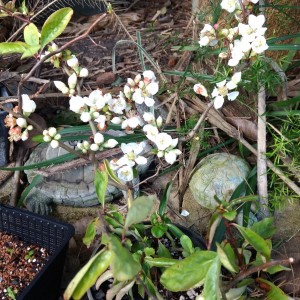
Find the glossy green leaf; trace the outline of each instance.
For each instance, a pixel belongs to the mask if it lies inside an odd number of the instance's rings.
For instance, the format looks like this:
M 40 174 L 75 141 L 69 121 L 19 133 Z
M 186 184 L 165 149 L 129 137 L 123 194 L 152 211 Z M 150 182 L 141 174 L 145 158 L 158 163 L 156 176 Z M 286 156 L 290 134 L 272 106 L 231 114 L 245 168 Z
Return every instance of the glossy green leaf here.
M 274 265 L 276 266 L 272 266 L 268 268 L 267 267 L 267 272 L 272 275 L 278 272 L 285 271 L 291 271 L 291 269 L 287 267 L 280 265 Z
M 95 283 L 97 279 L 109 266 L 113 256 L 111 251 L 104 249 L 99 252 L 89 260 L 87 264 L 82 267 L 81 269 L 70 282 L 64 294 L 64 299 L 67 300 L 71 299 L 71 297 L 76 300 L 81 298 L 91 286 Z
M 161 276 L 160 281 L 164 287 L 174 292 L 183 291 L 187 290 L 195 286 L 203 284 L 208 271 L 213 264 L 219 264 L 218 262 L 219 260 L 216 252 L 208 251 L 198 251 L 184 259 L 179 261 L 175 264 L 164 271 Z M 217 271 L 217 266 L 212 269 Z M 219 276 L 214 279 L 219 281 Z M 209 284 L 213 284 L 210 281 Z
M 284 293 L 281 289 L 266 279 L 258 278 L 255 280 L 260 283 L 263 283 L 265 287 L 267 284 L 267 300 L 290 300 L 291 298 Z
M 69 7 L 65 7 L 56 11 L 48 17 L 43 26 L 41 32 L 41 47 L 43 48 L 49 43 L 59 36 L 65 29 L 71 19 L 71 18 L 73 14 L 73 10 Z
M 144 221 L 149 215 L 153 206 L 155 196 L 151 195 L 152 196 L 143 196 L 139 197 L 133 201 L 131 206 L 128 210 L 125 222 L 125 227 L 128 227 L 127 228 L 133 224 L 135 224 Z
M 31 23 L 25 27 L 24 30 L 24 39 L 26 43 L 30 46 L 39 46 L 39 42 L 40 34 L 37 27 L 32 23 Z
M 97 169 L 95 173 L 94 183 L 97 196 L 100 203 L 103 207 L 105 204 L 105 200 L 106 192 L 108 184 L 108 175 L 106 170 L 105 169 L 99 170 L 101 169 Z
M 29 46 L 25 43 L 21 42 L 2 42 L 4 43 L 0 43 L 0 55 L 15 53 L 23 53 L 28 47 Z
M 203 290 L 202 295 L 204 299 L 215 300 L 219 300 L 220 298 L 220 287 L 219 289 L 221 265 L 220 261 L 218 257 L 215 257 L 212 262 L 209 268 L 205 277 L 204 286 Z
M 151 231 L 152 235 L 156 238 L 160 238 L 167 232 L 168 228 L 168 226 L 164 224 L 160 223 L 156 223 L 158 224 L 153 225 L 151 229 Z
M 95 237 L 97 232 L 97 227 L 98 229 L 100 225 L 100 221 L 98 217 L 97 217 L 92 220 L 91 220 L 86 229 L 86 232 L 84 237 L 83 238 L 83 242 L 89 249 L 89 247 L 94 240 Z
M 180 242 L 184 250 L 184 254 L 183 254 L 185 257 L 193 253 L 194 251 L 193 243 L 192 242 L 190 238 L 186 235 L 182 235 L 180 238 Z
M 161 198 L 159 207 L 158 211 L 159 215 L 161 215 L 165 214 L 168 201 L 172 188 L 172 182 L 168 182 L 166 187 L 164 191 L 163 197 Z
M 22 59 L 34 56 L 38 51 L 40 49 L 40 45 L 36 45 L 38 46 L 31 46 L 26 49 L 23 53 L 21 57 L 21 59 Z
M 270 217 L 272 218 L 265 218 L 262 220 L 258 222 L 254 223 L 254 224 L 251 228 L 251 229 L 263 238 L 266 239 L 271 238 L 274 234 L 276 230 L 275 226 L 274 225 L 274 218 Z
M 134 260 L 132 255 L 129 251 L 129 250 L 124 247 L 116 236 L 111 236 L 110 239 L 110 248 L 114 255 L 113 254 L 112 264 L 112 268 L 114 276 L 118 281 L 121 281 L 130 280 L 136 276 L 141 269 L 141 265 L 136 261 Z
M 247 242 L 252 245 L 255 249 L 255 250 L 259 252 L 263 255 L 268 259 L 270 259 L 271 253 L 271 249 L 268 243 L 260 236 L 255 232 L 252 230 L 248 228 L 245 228 L 236 224 L 233 225 L 240 231 L 240 232 Z
M 221 262 L 224 267 L 228 270 L 233 273 L 237 273 L 239 272 L 239 268 L 237 264 L 236 263 L 236 256 L 232 247 L 229 243 L 226 243 L 224 246 L 219 244 L 220 243 L 216 243 L 217 247 L 217 252 L 219 256 Z

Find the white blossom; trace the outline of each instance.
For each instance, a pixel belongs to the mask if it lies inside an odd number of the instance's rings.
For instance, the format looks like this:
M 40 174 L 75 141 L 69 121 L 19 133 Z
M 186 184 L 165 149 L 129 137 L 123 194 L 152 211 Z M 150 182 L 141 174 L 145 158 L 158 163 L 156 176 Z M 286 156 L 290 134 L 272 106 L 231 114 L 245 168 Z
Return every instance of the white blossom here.
M 27 128 L 27 123 L 26 119 L 22 118 L 17 118 L 16 122 L 19 127 L 23 128 Z
M 146 136 L 149 140 L 154 141 L 155 141 L 156 138 L 159 132 L 157 127 L 154 126 L 150 124 L 148 124 L 143 127 L 143 131 L 146 132 Z
M 205 97 L 208 97 L 207 89 L 200 83 L 196 84 L 195 84 L 193 88 L 195 93 L 201 95 Z
M 129 128 L 134 129 L 138 127 L 138 126 L 142 126 L 143 125 L 142 121 L 139 116 L 133 116 L 131 117 L 130 117 L 126 119 L 122 122 L 122 126 L 121 124 L 122 129 L 125 129 L 129 127 Z
M 156 137 L 154 141 L 159 151 L 160 150 L 164 150 L 172 145 L 173 141 L 172 137 L 168 134 L 163 132 L 164 133 L 159 133 Z
M 168 151 L 165 151 L 164 157 L 167 163 L 172 164 L 176 161 L 177 157 L 177 156 L 181 154 L 181 151 L 178 149 L 172 149 Z
M 82 97 L 78 96 L 72 96 L 70 99 L 69 103 L 70 105 L 70 110 L 76 113 L 80 113 L 85 106 L 85 101 Z
M 99 124 L 97 125 L 98 129 L 102 130 L 105 129 L 106 125 L 106 116 L 104 115 L 99 115 L 94 121 Z
M 241 80 L 241 72 L 238 72 L 234 73 L 234 74 L 229 82 L 227 82 L 226 87 L 230 90 L 234 89 L 238 86 L 237 85 Z
M 51 140 L 50 144 L 52 148 L 55 148 L 53 149 L 58 148 L 59 144 L 59 142 L 58 141 L 53 139 L 54 140 Z
M 216 33 L 214 28 L 209 24 L 205 24 L 203 28 L 200 33 L 200 38 L 199 43 L 200 47 L 207 46 L 215 46 L 218 42 L 218 40 L 216 38 Z
M 36 103 L 32 100 L 30 99 L 28 95 L 24 94 L 20 97 L 22 97 L 22 109 L 25 116 L 28 116 L 35 111 L 36 107 Z
M 81 68 L 79 73 L 79 77 L 82 78 L 88 77 L 89 73 L 88 69 L 86 68 Z
M 106 148 L 113 148 L 119 143 L 114 139 L 109 139 L 102 145 Z
M 59 81 L 55 81 L 53 82 L 56 88 L 64 94 L 68 94 L 69 93 L 69 89 L 63 82 Z
M 261 36 L 259 36 L 252 42 L 251 46 L 253 51 L 258 54 L 262 53 L 266 50 L 268 49 L 268 45 L 267 45 L 265 37 Z
M 54 137 L 57 133 L 57 129 L 54 127 L 50 127 L 48 130 L 48 134 L 50 137 Z
M 238 9 L 241 9 L 240 2 L 239 4 L 239 0 L 222 0 L 221 4 L 221 8 L 229 12 L 230 13 L 231 13 Z
M 127 166 L 124 166 L 122 167 L 117 170 L 117 174 L 118 178 L 124 182 L 127 182 L 133 180 L 133 171 L 131 167 Z
M 104 142 L 104 138 L 102 134 L 99 132 L 97 132 L 94 136 L 94 143 L 98 144 L 99 145 L 103 143 Z
M 67 60 L 67 65 L 72 68 L 73 68 L 73 69 L 78 67 L 79 66 L 79 62 L 75 55 L 71 55 L 73 56 L 71 58 Z
M 124 156 L 119 159 L 117 163 L 119 166 L 126 165 L 132 167 L 136 164 L 135 163 L 139 165 L 143 165 L 147 163 L 147 159 L 144 156 L 138 155 L 143 152 L 145 145 L 144 141 L 141 143 L 130 143 L 126 144 L 122 142 L 121 147 L 122 152 L 123 150 Z
M 122 119 L 119 117 L 115 117 L 111 119 L 111 123 L 116 124 L 121 124 L 122 123 Z
M 150 112 L 145 112 L 143 115 L 143 120 L 144 118 L 145 122 L 149 123 L 153 123 L 155 120 L 155 116 Z
M 76 73 L 72 73 L 72 74 L 73 75 L 69 76 L 68 81 L 68 85 L 70 89 L 74 89 L 76 87 L 77 81 L 77 77 Z
M 94 151 L 94 152 L 99 150 L 100 149 L 99 145 L 94 143 L 95 144 L 91 144 L 90 149 L 90 150 Z
M 112 99 L 108 100 L 109 110 L 117 114 L 122 114 L 126 107 L 126 101 L 122 92 L 121 91 L 118 98 L 110 98 Z
M 82 112 L 80 118 L 82 122 L 87 122 L 91 121 L 91 116 L 90 112 Z

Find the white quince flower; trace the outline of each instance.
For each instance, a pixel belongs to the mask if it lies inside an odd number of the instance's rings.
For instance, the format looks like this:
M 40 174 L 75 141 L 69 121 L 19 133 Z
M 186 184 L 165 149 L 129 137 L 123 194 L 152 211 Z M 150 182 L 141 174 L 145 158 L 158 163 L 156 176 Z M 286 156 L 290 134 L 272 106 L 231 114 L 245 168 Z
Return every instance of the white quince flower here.
M 25 116 L 28 116 L 35 111 L 36 107 L 36 103 L 32 100 L 30 99 L 28 95 L 24 94 L 20 97 L 22 97 L 22 109 Z
M 104 115 L 100 115 L 94 120 L 97 124 L 98 122 L 97 126 L 99 130 L 101 130 L 105 129 L 106 125 L 106 116 Z
M 179 156 L 182 152 L 178 149 L 172 149 L 169 151 L 165 151 L 164 157 L 167 163 L 172 164 L 176 161 L 178 154 Z
M 128 127 L 132 129 L 134 129 L 138 127 L 138 126 L 142 126 L 143 124 L 143 123 L 140 118 L 139 116 L 132 116 L 132 117 L 125 119 L 122 123 L 121 127 L 122 129 L 126 129 Z
M 58 141 L 53 139 L 54 140 L 51 140 L 50 144 L 53 149 L 60 147 L 59 146 L 59 142 Z
M 156 80 L 156 78 L 154 72 L 150 70 L 147 70 L 143 72 L 144 81 L 147 82 L 152 82 Z
M 90 112 L 82 112 L 80 118 L 82 122 L 87 122 L 91 121 L 91 116 Z
M 76 113 L 80 113 L 85 106 L 85 101 L 82 97 L 78 96 L 72 96 L 70 99 L 69 103 L 70 105 L 70 110 Z
M 81 68 L 79 73 L 79 77 L 82 78 L 88 77 L 89 73 L 88 69 L 86 68 Z
M 109 139 L 102 145 L 106 148 L 113 148 L 119 143 L 114 139 Z
M 232 77 L 230 81 L 228 83 L 227 81 L 226 87 L 230 90 L 234 89 L 238 86 L 237 85 L 241 80 L 241 72 L 236 72 Z
M 79 66 L 79 62 L 75 55 L 71 55 L 73 56 L 71 58 L 67 60 L 67 65 L 72 68 L 77 68 Z
M 133 171 L 131 167 L 127 166 L 122 166 L 124 167 L 119 168 L 117 172 L 117 174 L 118 178 L 124 182 L 132 181 L 133 179 Z
M 122 92 L 121 91 L 118 98 L 110 98 L 112 99 L 108 100 L 109 110 L 117 114 L 122 114 L 126 107 L 126 101 Z
M 150 93 L 144 89 L 145 90 L 143 90 L 139 88 L 135 90 L 132 96 L 133 102 L 134 100 L 137 104 L 141 104 L 145 103 L 148 107 L 152 107 L 154 104 L 155 103 L 153 98 L 152 98 Z
M 164 133 L 161 133 L 157 134 L 156 139 L 154 141 L 158 149 L 162 151 L 166 149 L 172 145 L 173 141 L 172 137 L 168 134 L 163 132 Z
M 69 89 L 63 82 L 59 81 L 55 81 L 53 82 L 56 88 L 64 94 L 69 94 Z
M 103 143 L 104 141 L 104 136 L 99 132 L 97 132 L 94 136 L 94 143 L 99 145 Z
M 143 115 L 143 120 L 144 118 L 145 122 L 149 123 L 153 123 L 155 120 L 155 116 L 150 112 L 145 112 Z
M 264 35 L 267 29 L 266 27 L 263 27 L 263 25 L 265 22 L 265 17 L 264 15 L 260 15 L 256 16 L 251 14 L 248 18 L 248 23 L 252 30 L 255 35 L 256 36 L 260 36 Z
M 201 95 L 205 97 L 208 97 L 207 89 L 201 84 L 199 83 L 197 84 L 195 84 L 193 88 L 195 93 Z
M 240 2 L 239 4 L 239 0 L 222 0 L 221 4 L 221 8 L 229 12 L 230 13 L 231 13 L 238 9 L 241 9 Z
M 19 127 L 23 128 L 27 128 L 27 123 L 26 119 L 22 118 L 17 118 L 16 123 Z
M 147 159 L 143 156 L 139 155 L 143 150 L 145 146 L 145 143 L 129 143 L 127 144 L 123 143 L 122 142 L 121 147 L 122 150 L 125 155 L 118 160 L 118 164 L 121 166 L 123 165 L 127 165 L 131 167 L 133 167 L 136 163 L 140 165 L 143 165 L 147 163 Z
M 159 132 L 157 127 L 154 126 L 150 124 L 148 124 L 143 127 L 143 131 L 146 132 L 146 137 L 150 140 L 154 142 Z
M 76 87 L 77 81 L 77 77 L 76 73 L 73 73 L 70 77 L 69 75 L 68 81 L 68 85 L 70 89 L 74 89 Z
M 253 51 L 258 54 L 262 53 L 266 50 L 268 49 L 268 44 L 267 46 L 266 40 L 263 36 L 259 36 L 252 42 L 251 46 Z
M 91 150 L 95 152 L 99 150 L 100 149 L 99 145 L 94 143 L 95 144 L 91 144 L 90 149 Z
M 122 123 L 122 119 L 119 117 L 115 117 L 111 119 L 111 123 L 116 124 L 121 124 Z

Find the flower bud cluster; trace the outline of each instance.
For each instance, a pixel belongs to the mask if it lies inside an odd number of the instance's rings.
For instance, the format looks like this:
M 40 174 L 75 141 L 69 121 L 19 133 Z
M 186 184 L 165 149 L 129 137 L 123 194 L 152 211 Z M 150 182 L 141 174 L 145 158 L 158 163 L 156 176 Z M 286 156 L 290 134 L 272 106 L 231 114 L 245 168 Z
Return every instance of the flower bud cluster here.
M 51 147 L 53 148 L 57 148 L 59 145 L 59 140 L 61 139 L 61 135 L 58 133 L 56 128 L 52 127 L 51 127 L 46 130 L 43 131 L 43 140 L 46 142 L 50 142 Z
M 33 130 L 33 125 L 28 125 L 26 119 L 21 117 L 19 118 L 15 118 L 12 114 L 8 114 L 4 120 L 5 126 L 10 128 L 9 131 L 9 139 L 10 141 L 14 141 L 16 142 L 20 140 L 25 141 L 29 138 L 29 131 Z M 36 107 L 36 103 L 32 100 L 30 99 L 28 95 L 24 94 L 20 97 L 22 97 L 22 112 L 25 117 L 29 116 L 35 111 Z M 12 110 L 16 113 L 19 113 L 19 107 L 17 106 Z

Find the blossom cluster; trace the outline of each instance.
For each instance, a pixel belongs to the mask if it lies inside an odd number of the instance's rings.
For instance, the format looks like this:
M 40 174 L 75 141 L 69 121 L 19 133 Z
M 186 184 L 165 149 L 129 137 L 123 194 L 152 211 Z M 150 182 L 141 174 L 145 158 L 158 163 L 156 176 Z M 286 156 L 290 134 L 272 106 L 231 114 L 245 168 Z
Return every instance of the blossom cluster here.
M 110 93 L 104 94 L 100 89 L 94 90 L 87 96 L 82 97 L 74 94 L 70 96 L 70 110 L 80 115 L 81 122 L 95 124 L 98 131 L 91 137 L 89 141 L 77 142 L 77 148 L 83 152 L 103 150 L 105 148 L 115 148 L 118 143 L 114 138 L 106 140 L 101 132 L 105 131 L 109 124 L 119 124 L 121 128 L 128 133 L 132 133 L 136 129 L 142 129 L 149 141 L 148 142 L 121 144 L 121 148 L 123 155 L 118 159 L 111 160 L 111 166 L 121 180 L 125 182 L 133 180 L 134 169 L 139 165 L 144 165 L 148 163 L 148 159 L 143 155 L 149 143 L 153 145 L 152 154 L 156 154 L 160 158 L 164 157 L 167 163 L 173 164 L 181 153 L 176 147 L 178 143 L 178 139 L 173 139 L 168 133 L 160 132 L 162 125 L 162 116 L 156 118 L 153 112 L 155 102 L 154 97 L 159 89 L 159 85 L 154 73 L 149 70 L 139 74 L 134 79 L 128 78 L 123 90 L 115 97 Z M 49 129 L 45 133 L 44 141 L 51 142 L 51 146 L 56 146 L 57 137 L 55 134 L 49 135 Z M 140 115 L 136 107 L 143 104 L 151 110 Z M 55 82 L 56 87 L 62 91 L 64 87 L 62 82 Z M 73 67 L 77 65 L 74 56 L 74 65 L 67 60 L 67 64 Z M 67 89 L 70 94 L 70 76 Z
M 17 141 L 22 140 L 24 141 L 28 139 L 29 135 L 29 131 L 33 130 L 33 126 L 28 124 L 27 123 L 26 119 L 21 117 L 17 118 L 15 118 L 12 114 L 8 114 L 4 120 L 5 126 L 10 128 L 9 129 L 9 140 L 17 142 Z M 30 99 L 28 95 L 24 94 L 20 97 L 22 97 L 22 112 L 25 117 L 29 117 L 35 110 L 36 108 L 36 103 L 32 100 Z M 13 108 L 13 112 L 18 113 L 19 113 L 19 107 L 17 106 Z
M 222 59 L 227 59 L 227 65 L 230 67 L 235 67 L 240 64 L 241 60 L 249 58 L 260 54 L 269 49 L 264 36 L 267 28 L 263 26 L 265 22 L 265 17 L 262 15 L 256 16 L 250 13 L 246 8 L 250 3 L 255 4 L 259 1 L 257 0 L 221 0 L 221 8 L 230 13 L 234 13 L 238 23 L 237 27 L 225 28 L 219 28 L 219 23 L 213 26 L 209 24 L 205 24 L 203 29 L 201 30 L 199 43 L 200 47 L 210 46 L 213 47 L 220 42 L 223 42 L 221 47 L 222 51 L 218 56 Z M 222 107 L 226 97 L 230 102 L 238 98 L 239 92 L 235 90 L 242 77 L 241 72 L 237 72 L 232 75 L 231 80 L 224 80 L 216 84 L 210 96 L 213 98 L 215 108 L 218 109 Z M 208 93 L 206 88 L 200 83 L 194 85 L 194 92 L 208 98 Z M 245 18 L 248 13 L 247 24 L 243 23 L 243 18 Z

